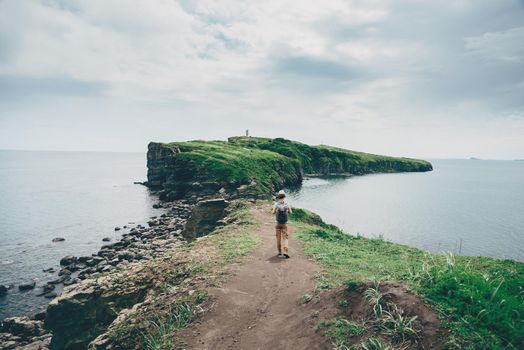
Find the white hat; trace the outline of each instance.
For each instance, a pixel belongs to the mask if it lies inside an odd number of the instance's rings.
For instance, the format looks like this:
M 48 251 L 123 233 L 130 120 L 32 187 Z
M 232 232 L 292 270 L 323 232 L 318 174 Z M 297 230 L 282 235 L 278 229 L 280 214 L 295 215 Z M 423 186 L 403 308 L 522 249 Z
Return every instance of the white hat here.
M 277 197 L 285 197 L 286 195 L 285 191 L 284 190 L 280 190 L 277 194 Z

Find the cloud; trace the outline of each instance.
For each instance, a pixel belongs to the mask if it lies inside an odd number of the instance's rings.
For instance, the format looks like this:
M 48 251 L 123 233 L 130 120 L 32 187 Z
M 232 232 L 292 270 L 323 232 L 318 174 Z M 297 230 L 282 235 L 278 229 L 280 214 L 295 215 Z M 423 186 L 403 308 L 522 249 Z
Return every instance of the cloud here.
M 144 144 L 152 138 L 219 138 L 249 127 L 269 136 L 283 135 L 315 143 L 328 139 L 340 146 L 385 153 L 438 156 L 452 155 L 463 146 L 456 137 L 454 145 L 437 147 L 417 137 L 417 143 L 399 141 L 432 128 L 442 141 L 452 125 L 463 125 L 485 136 L 489 124 L 502 133 L 513 124 L 518 131 L 524 109 L 523 30 L 524 10 L 517 1 L 458 1 L 443 5 L 440 1 L 384 0 L 336 0 L 322 3 L 314 0 L 292 0 L 284 2 L 187 0 L 179 1 L 163 0 L 129 3 L 124 0 L 2 0 L 0 6 L 0 124 L 11 131 L 4 137 L 0 147 L 24 141 L 18 120 L 25 120 L 25 129 L 36 116 L 59 129 L 66 118 L 89 118 L 90 124 L 77 129 L 70 123 L 67 131 L 70 135 L 88 133 L 97 138 L 97 125 L 126 125 L 126 134 L 119 138 L 122 150 Z M 503 158 L 512 144 L 516 152 L 524 153 L 524 143 L 513 138 L 498 152 L 485 148 L 486 152 Z M 92 146 L 96 150 L 102 142 L 94 142 Z M 75 147 L 64 143 L 60 148 Z M 483 144 L 480 135 L 475 142 Z M 34 125 L 33 136 L 39 129 Z
M 524 27 L 516 27 L 504 31 L 490 32 L 485 33 L 480 36 L 470 37 L 464 38 L 466 48 L 475 54 L 486 58 L 487 59 L 493 59 L 512 64 L 522 64 L 524 61 L 524 37 Z
M 0 100 L 10 100 L 17 98 L 25 100 L 48 95 L 71 96 L 79 96 L 92 97 L 98 95 L 103 95 L 105 84 L 99 81 L 85 81 L 64 77 L 36 77 L 16 75 L 0 75 Z

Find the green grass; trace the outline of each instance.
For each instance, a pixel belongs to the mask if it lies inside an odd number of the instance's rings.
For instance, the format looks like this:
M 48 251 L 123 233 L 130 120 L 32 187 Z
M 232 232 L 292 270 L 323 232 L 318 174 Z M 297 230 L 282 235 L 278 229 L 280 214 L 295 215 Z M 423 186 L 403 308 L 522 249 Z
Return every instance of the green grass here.
M 176 346 L 174 335 L 175 331 L 182 329 L 189 325 L 193 320 L 199 311 L 199 305 L 203 300 L 198 297 L 198 302 L 190 303 L 184 301 L 180 301 L 171 306 L 169 312 L 165 315 L 150 321 L 151 325 L 148 330 L 143 336 L 143 341 L 145 349 L 150 350 L 171 350 Z
M 331 320 L 327 321 L 320 322 L 319 327 L 320 329 L 324 329 L 324 333 L 336 344 L 345 344 L 349 338 L 354 337 L 360 337 L 366 332 L 366 328 L 361 324 L 357 323 L 353 321 L 350 321 L 343 317 L 338 317 Z
M 311 225 L 307 212 L 297 217 L 304 217 L 304 221 L 299 221 L 294 216 L 295 224 L 298 228 L 296 236 L 302 244 L 305 251 L 326 267 L 324 277 L 334 286 L 340 285 L 349 280 L 352 286 L 360 281 L 379 280 L 394 280 L 407 281 L 417 293 L 436 307 L 444 317 L 446 327 L 450 329 L 451 335 L 446 344 L 447 348 L 462 349 L 524 349 L 524 264 L 515 261 L 476 257 L 433 255 L 414 248 L 381 240 L 348 235 L 333 227 L 325 224 Z
M 245 192 L 252 195 L 268 194 L 275 188 L 297 183 L 301 181 L 301 173 L 299 164 L 296 160 L 271 151 L 236 146 L 220 141 L 190 141 L 188 142 L 177 142 L 166 144 L 167 147 L 182 151 L 176 155 L 176 161 L 177 167 L 173 168 L 173 176 L 180 180 L 215 182 L 222 183 L 227 187 L 234 188 L 243 184 L 250 184 L 253 180 L 256 184 Z
M 437 306 L 448 316 L 448 326 L 458 339 L 465 339 L 465 343 L 452 339 L 451 344 L 456 343 L 456 348 L 475 349 L 524 349 L 524 271 L 522 264 L 497 261 L 493 260 L 493 266 L 487 268 L 484 261 L 481 269 L 471 258 L 472 263 L 467 263 L 461 258 L 461 262 L 453 261 L 444 264 L 431 260 L 413 280 L 418 283 L 420 293 Z
M 175 142 L 163 144 L 150 143 L 148 155 L 148 184 L 153 187 L 166 189 L 173 198 L 181 198 L 190 192 L 194 193 L 206 189 L 215 193 L 222 187 L 231 193 L 242 185 L 252 185 L 243 189 L 243 196 L 268 197 L 275 190 L 288 186 L 295 186 L 301 183 L 303 174 L 311 173 L 322 174 L 340 173 L 363 174 L 381 172 L 426 171 L 433 169 L 431 164 L 422 160 L 382 156 L 352 151 L 326 146 L 312 146 L 284 139 L 244 138 L 234 137 L 226 141 L 207 141 L 197 140 L 185 142 Z
M 222 238 L 218 243 L 219 251 L 222 258 L 222 264 L 226 264 L 246 255 L 249 252 L 255 248 L 260 242 L 260 236 L 255 233 L 258 228 L 256 224 L 256 221 L 246 204 L 241 201 L 236 201 L 229 205 L 231 212 L 228 216 L 227 221 L 236 223 L 237 229 L 232 233 L 228 233 L 222 232 L 228 230 L 228 226 L 216 230 L 214 234 L 219 234 L 224 233 Z
M 260 149 L 267 150 L 298 160 L 302 168 L 305 173 L 319 173 L 323 174 L 340 173 L 363 174 L 373 172 L 410 171 L 426 171 L 432 169 L 431 164 L 426 161 L 406 158 L 398 158 L 348 150 L 324 145 L 316 146 L 312 146 L 298 142 L 279 138 L 272 139 L 260 138 L 238 137 L 232 137 L 228 139 L 230 144 L 233 144 Z

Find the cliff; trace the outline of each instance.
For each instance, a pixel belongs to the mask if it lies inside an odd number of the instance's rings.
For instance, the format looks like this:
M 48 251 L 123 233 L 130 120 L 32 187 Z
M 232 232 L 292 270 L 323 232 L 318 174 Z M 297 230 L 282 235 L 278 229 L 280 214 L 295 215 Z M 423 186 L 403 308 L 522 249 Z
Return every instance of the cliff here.
M 311 146 L 301 143 L 280 138 L 275 139 L 246 137 L 232 137 L 225 141 L 197 141 L 149 144 L 147 157 L 148 175 L 147 186 L 160 191 L 161 199 L 173 200 L 191 196 L 216 194 L 217 192 L 232 197 L 267 197 L 276 189 L 286 186 L 296 186 L 301 184 L 304 175 L 311 174 L 323 175 L 334 174 L 343 174 L 362 175 L 372 173 L 411 172 L 432 171 L 432 166 L 429 162 L 415 159 L 390 157 L 353 151 L 327 146 Z

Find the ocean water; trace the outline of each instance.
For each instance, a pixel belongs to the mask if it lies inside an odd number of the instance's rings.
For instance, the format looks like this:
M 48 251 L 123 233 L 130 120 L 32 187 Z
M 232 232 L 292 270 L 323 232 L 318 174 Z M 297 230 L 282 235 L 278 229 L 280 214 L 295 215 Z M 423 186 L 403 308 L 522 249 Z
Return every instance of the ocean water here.
M 423 173 L 380 174 L 342 178 L 314 178 L 307 180 L 299 190 L 291 193 L 288 199 L 290 204 L 315 211 L 327 222 L 337 225 L 349 233 L 372 237 L 382 237 L 387 240 L 420 248 L 433 252 L 453 252 L 473 256 L 481 255 L 497 258 L 507 258 L 524 261 L 524 161 L 450 160 L 431 160 L 435 171 Z
M 56 277 L 41 270 L 51 267 L 58 267 L 60 259 L 66 255 L 89 255 L 96 252 L 102 246 L 102 237 L 109 237 L 116 241 L 125 230 L 116 232 L 113 228 L 133 222 L 145 224 L 150 216 L 157 215 L 161 211 L 151 208 L 156 199 L 145 186 L 133 184 L 134 181 L 145 181 L 147 172 L 145 153 L 40 152 L 23 151 L 0 151 L 0 284 L 14 285 L 6 297 L 0 297 L 0 319 L 7 316 L 31 314 L 44 308 L 49 300 L 35 296 L 38 290 L 19 292 L 17 286 L 22 282 L 36 280 L 37 287 Z M 51 243 L 54 237 L 65 237 L 65 242 Z
M 105 153 L 0 151 L 0 284 L 15 285 L 6 297 L 0 297 L 0 319 L 11 315 L 30 315 L 46 307 L 48 300 L 34 296 L 39 289 L 19 293 L 17 285 L 34 279 L 39 287 L 56 276 L 42 272 L 44 268 L 58 267 L 59 259 L 66 255 L 89 255 L 101 248 L 103 236 L 117 240 L 126 230 L 115 232 L 113 227 L 126 225 L 130 222 L 145 224 L 150 216 L 159 215 L 161 211 L 151 207 L 157 200 L 144 186 L 132 184 L 146 179 L 146 153 Z M 289 200 L 293 205 L 308 208 L 320 214 L 325 221 L 338 225 L 348 232 L 373 237 L 381 235 L 386 239 L 436 252 L 451 251 L 467 254 L 524 260 L 524 162 L 451 160 L 432 160 L 435 171 L 426 173 L 382 174 L 348 178 L 314 179 L 306 180 L 300 190 L 290 194 Z M 53 237 L 64 237 L 66 242 L 52 243 Z

